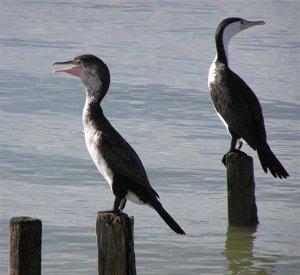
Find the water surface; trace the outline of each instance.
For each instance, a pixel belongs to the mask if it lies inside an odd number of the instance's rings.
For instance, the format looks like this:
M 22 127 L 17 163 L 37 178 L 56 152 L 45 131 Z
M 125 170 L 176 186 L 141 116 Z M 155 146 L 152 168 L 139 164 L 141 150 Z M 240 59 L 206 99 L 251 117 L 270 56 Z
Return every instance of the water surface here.
M 111 70 L 111 87 L 103 103 L 104 112 L 110 121 L 135 149 L 143 162 L 152 185 L 159 193 L 164 206 L 187 232 L 186 236 L 176 236 L 152 209 L 128 203 L 126 209 L 127 213 L 135 217 L 135 249 L 138 274 L 296 274 L 300 271 L 299 216 L 299 154 L 299 96 L 299 1 L 226 1 L 184 1 L 108 1 L 99 4 L 94 1 L 5 1 L 1 3 L 1 191 L 0 273 L 6 274 L 8 267 L 8 232 L 9 218 L 24 214 L 43 220 L 43 247 L 42 264 L 43 274 L 96 274 L 95 218 L 97 211 L 110 208 L 114 200 L 108 185 L 101 177 L 94 166 L 85 147 L 82 131 L 81 116 L 84 99 L 83 89 L 79 81 L 66 75 L 52 75 L 50 65 L 56 61 L 64 61 L 82 53 L 92 53 L 102 58 Z M 213 109 L 207 87 L 208 69 L 215 55 L 214 34 L 217 25 L 224 17 L 239 16 L 251 20 L 265 20 L 267 25 L 252 28 L 236 36 L 231 42 L 229 51 L 231 68 L 241 75 L 257 94 L 263 107 L 269 142 L 273 150 L 292 176 L 286 181 L 277 180 L 262 171 L 256 155 L 246 144 L 243 149 L 254 158 L 257 203 L 260 225 L 255 229 L 227 227 L 227 216 L 225 171 L 220 159 L 229 146 L 230 138 Z

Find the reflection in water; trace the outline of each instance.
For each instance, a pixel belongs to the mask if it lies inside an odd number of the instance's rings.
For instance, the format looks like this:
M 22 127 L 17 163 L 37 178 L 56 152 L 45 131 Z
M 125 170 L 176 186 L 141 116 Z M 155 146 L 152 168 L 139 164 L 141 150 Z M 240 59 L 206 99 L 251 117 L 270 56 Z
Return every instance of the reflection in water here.
M 272 274 L 275 270 L 275 265 L 278 257 L 271 255 L 267 257 L 259 256 L 255 256 L 253 250 L 254 245 L 256 237 L 255 235 L 256 231 L 256 227 L 244 227 L 228 226 L 227 233 L 227 237 L 223 253 L 228 261 L 228 274 Z
M 37 1 L 16 1 L 3 0 L 1 4 L 1 38 L 0 95 L 0 125 L 0 274 L 8 274 L 8 226 L 10 217 L 24 214 L 39 217 L 46 223 L 43 238 L 43 274 L 66 275 L 94 275 L 97 267 L 94 231 L 95 211 L 106 208 L 112 199 L 109 187 L 96 171 L 85 147 L 82 130 L 81 111 L 85 95 L 80 86 L 69 77 L 55 77 L 51 72 L 51 64 L 58 58 L 67 58 L 76 54 L 93 53 L 102 57 L 111 68 L 112 80 L 111 91 L 105 101 L 104 111 L 111 122 L 141 156 L 151 182 L 158 190 L 164 204 L 178 220 L 183 221 L 189 234 L 184 238 L 175 238 L 150 208 L 129 204 L 127 211 L 136 217 L 135 234 L 138 275 L 172 275 L 225 274 L 262 274 L 276 270 L 277 274 L 299 274 L 299 184 L 299 49 L 297 16 L 299 1 L 243 1 L 231 0 L 220 6 L 221 1 L 175 1 L 131 0 L 97 1 L 67 0 Z M 235 39 L 232 44 L 232 65 L 251 85 L 262 103 L 271 145 L 293 175 L 288 182 L 281 184 L 262 172 L 258 159 L 254 159 L 260 215 L 265 224 L 258 227 L 258 231 L 245 232 L 240 228 L 229 228 L 227 244 L 224 239 L 227 217 L 224 216 L 225 200 L 224 168 L 219 156 L 227 147 L 227 133 L 214 113 L 207 86 L 208 69 L 215 55 L 214 38 L 216 24 L 226 15 L 241 15 L 246 13 L 249 20 L 265 20 L 268 24 L 260 30 L 249 30 Z M 248 145 L 245 152 L 255 156 Z M 199 211 L 191 211 L 191 203 Z

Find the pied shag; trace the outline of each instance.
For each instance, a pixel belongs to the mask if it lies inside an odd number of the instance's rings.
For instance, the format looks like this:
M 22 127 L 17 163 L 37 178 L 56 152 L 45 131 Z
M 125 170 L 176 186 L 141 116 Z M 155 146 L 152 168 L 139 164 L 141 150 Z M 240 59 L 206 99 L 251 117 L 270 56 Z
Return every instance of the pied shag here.
M 264 21 L 251 22 L 243 19 L 234 17 L 225 19 L 220 23 L 216 31 L 215 36 L 216 49 L 217 53 L 215 58 L 209 69 L 208 84 L 211 96 L 216 112 L 228 130 L 232 137 L 230 151 L 239 151 L 242 143 L 236 148 L 238 141 L 242 138 L 253 149 L 257 151 L 259 159 L 263 169 L 267 173 L 268 169 L 274 177 L 287 178 L 289 174 L 271 150 L 268 144 L 261 105 L 254 93 L 244 80 L 231 70 L 228 65 L 228 45 L 231 38 L 241 31 L 253 26 L 264 25 Z M 223 161 L 225 164 L 225 155 Z
M 167 223 L 170 228 L 178 234 L 186 234 L 183 230 L 167 212 L 158 199 L 159 197 L 157 193 L 151 186 L 147 176 L 146 172 L 140 159 L 134 150 L 125 140 L 113 127 L 104 115 L 100 105 L 109 88 L 110 82 L 110 74 L 107 65 L 100 59 L 93 55 L 82 55 L 76 57 L 70 61 L 53 63 L 53 65 L 73 65 L 70 67 L 54 70 L 54 72 L 66 72 L 79 78 L 82 82 L 85 88 L 86 96 L 82 119 L 83 119 L 84 132 L 86 145 L 93 161 L 101 174 L 110 185 L 115 198 L 112 212 L 119 213 L 124 209 L 127 199 L 138 204 L 144 204 L 148 205 L 156 210 L 163 220 Z

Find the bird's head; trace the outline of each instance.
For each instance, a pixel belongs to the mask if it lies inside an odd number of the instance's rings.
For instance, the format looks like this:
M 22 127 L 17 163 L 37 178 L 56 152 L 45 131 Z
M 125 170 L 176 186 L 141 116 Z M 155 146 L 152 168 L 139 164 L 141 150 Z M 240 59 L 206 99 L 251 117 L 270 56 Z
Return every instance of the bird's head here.
M 96 98 L 102 100 L 107 91 L 109 87 L 110 81 L 110 76 L 109 69 L 103 61 L 97 57 L 89 54 L 78 56 L 69 61 L 61 62 L 56 62 L 52 65 L 54 73 L 63 72 L 73 75 L 79 78 L 85 86 L 86 90 L 88 96 Z M 71 65 L 64 68 L 59 69 L 58 67 L 67 65 Z
M 263 21 L 249 21 L 241 18 L 235 17 L 230 17 L 232 18 L 227 18 L 222 21 L 219 25 L 216 31 L 216 35 L 221 34 L 222 34 L 223 40 L 229 42 L 230 39 L 239 32 L 254 26 L 260 25 L 264 25 L 266 23 Z
M 215 37 L 217 50 L 219 59 L 223 59 L 221 60 L 225 63 L 229 62 L 228 61 L 228 47 L 230 39 L 235 35 L 240 32 L 251 27 L 259 25 L 263 25 L 266 23 L 263 21 L 249 21 L 241 18 L 235 17 L 230 17 L 232 18 L 227 18 L 222 21 L 217 27 Z

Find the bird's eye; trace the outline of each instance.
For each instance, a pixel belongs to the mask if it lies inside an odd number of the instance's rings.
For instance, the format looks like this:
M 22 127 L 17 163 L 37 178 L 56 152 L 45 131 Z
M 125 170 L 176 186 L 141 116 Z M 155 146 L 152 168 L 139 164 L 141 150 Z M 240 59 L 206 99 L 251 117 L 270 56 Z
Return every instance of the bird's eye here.
M 245 22 L 243 19 L 241 22 L 242 25 L 246 23 Z
M 83 62 L 79 59 L 75 59 L 73 60 L 74 64 L 78 64 L 78 65 L 82 63 Z

